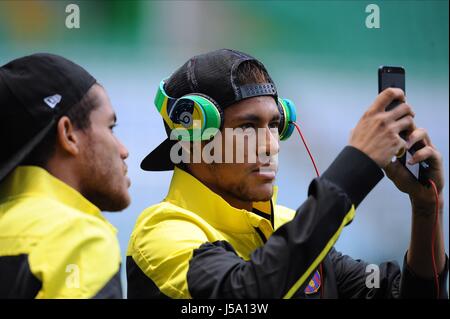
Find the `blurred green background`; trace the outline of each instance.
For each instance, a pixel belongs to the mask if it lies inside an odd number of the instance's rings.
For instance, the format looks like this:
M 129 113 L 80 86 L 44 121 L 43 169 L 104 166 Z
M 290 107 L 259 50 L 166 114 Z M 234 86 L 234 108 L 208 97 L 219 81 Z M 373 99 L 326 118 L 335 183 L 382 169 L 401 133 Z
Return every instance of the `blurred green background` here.
M 448 182 L 449 139 L 449 36 L 448 1 L 88 1 L 0 1 L 0 65 L 14 58 L 36 52 L 48 52 L 60 54 L 82 65 L 96 77 L 107 89 L 119 118 L 117 134 L 131 151 L 128 161 L 133 204 L 120 214 L 107 214 L 108 219 L 119 229 L 119 238 L 124 258 L 129 236 L 137 217 L 144 208 L 162 200 L 167 193 L 171 172 L 154 173 L 144 172 L 139 169 L 140 160 L 165 137 L 162 122 L 153 105 L 153 98 L 160 80 L 171 73 L 193 55 L 224 47 L 237 49 L 253 55 L 265 64 L 277 85 L 281 96 L 292 99 L 297 105 L 298 118 L 320 169 L 324 171 L 347 141 L 350 131 L 377 94 L 377 68 L 381 65 L 402 65 L 406 70 L 406 89 L 409 103 L 415 108 L 417 125 L 427 129 L 434 143 L 443 154 L 445 166 L 445 177 Z M 386 177 L 360 206 L 354 222 L 346 228 L 335 246 L 351 256 L 373 262 L 396 260 L 401 263 L 409 242 L 411 214 L 408 196 L 399 192 Z M 307 186 L 315 174 L 298 136 L 294 136 L 281 145 L 279 178 L 279 203 L 295 209 L 306 199 Z M 66 5 L 76 3 L 80 9 L 80 29 L 66 29 Z M 366 6 L 373 3 L 380 7 L 380 29 L 366 28 Z M 447 253 L 449 249 L 448 230 L 448 208 L 446 204 L 444 225 Z M 125 259 L 123 259 L 122 278 L 126 292 Z M 443 193 L 448 202 L 448 186 Z

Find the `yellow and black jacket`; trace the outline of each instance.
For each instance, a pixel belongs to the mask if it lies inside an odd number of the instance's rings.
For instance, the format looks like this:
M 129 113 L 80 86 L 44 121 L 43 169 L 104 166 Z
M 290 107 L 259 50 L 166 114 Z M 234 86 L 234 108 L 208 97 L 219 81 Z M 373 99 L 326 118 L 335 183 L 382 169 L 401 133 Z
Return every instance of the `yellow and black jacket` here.
M 120 261 L 120 252 L 115 229 L 102 215 L 100 210 L 75 190 L 41 168 L 33 166 L 19 166 L 0 183 L 0 298 L 122 298 L 122 293 L 119 275 Z
M 365 286 L 367 263 L 352 259 L 336 251 L 333 247 L 344 226 L 352 221 L 357 206 L 384 175 L 374 162 L 363 153 L 351 147 L 346 147 L 323 175 L 310 184 L 307 201 L 296 211 L 275 204 L 275 196 L 270 202 L 254 203 L 252 212 L 234 208 L 196 179 L 185 171 L 175 168 L 169 192 L 164 201 L 145 210 L 138 219 L 130 240 L 127 255 L 128 298 L 318 298 L 321 294 L 326 298 L 361 298 L 421 296 L 432 296 L 434 292 L 433 280 L 421 280 L 411 273 L 405 263 L 403 277 L 397 264 L 389 262 L 380 265 L 380 287 L 371 289 Z M 321 275 L 317 270 L 321 262 L 323 270 Z M 443 274 L 440 282 L 446 282 Z

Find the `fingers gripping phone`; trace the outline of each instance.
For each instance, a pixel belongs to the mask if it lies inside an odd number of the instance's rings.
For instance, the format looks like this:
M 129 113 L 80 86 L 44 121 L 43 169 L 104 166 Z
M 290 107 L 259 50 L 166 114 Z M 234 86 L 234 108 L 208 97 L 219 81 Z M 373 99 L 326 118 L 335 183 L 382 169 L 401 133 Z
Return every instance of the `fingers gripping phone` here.
M 385 66 L 381 66 L 378 70 L 378 93 L 382 92 L 385 88 L 393 87 L 402 89 L 406 96 L 405 83 L 405 71 L 403 67 Z M 407 151 L 397 157 L 401 164 L 406 167 L 409 172 L 421 183 L 424 185 L 428 185 L 428 176 L 429 164 L 425 161 L 412 165 L 408 164 L 408 160 L 413 156 L 415 152 L 425 146 L 423 142 L 420 141 L 415 144 Z M 398 106 L 402 102 L 396 100 L 386 107 L 386 111 L 389 111 Z M 400 135 L 403 139 L 407 140 L 407 132 L 401 132 Z

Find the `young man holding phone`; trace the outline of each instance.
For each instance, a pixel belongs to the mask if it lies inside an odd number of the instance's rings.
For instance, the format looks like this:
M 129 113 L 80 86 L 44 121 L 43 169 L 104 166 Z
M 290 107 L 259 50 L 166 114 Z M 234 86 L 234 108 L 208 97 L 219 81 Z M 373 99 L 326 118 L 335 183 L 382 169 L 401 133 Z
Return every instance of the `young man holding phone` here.
M 440 193 L 443 186 L 442 157 L 431 143 L 427 132 L 414 126 L 412 108 L 405 103 L 404 92 L 398 89 L 388 89 L 380 93 L 356 125 L 347 145 L 321 177 L 311 181 L 307 200 L 295 211 L 276 204 L 275 178 L 280 139 L 284 139 L 293 112 L 279 98 L 274 84 L 262 63 L 245 53 L 224 49 L 193 57 L 160 84 L 155 103 L 164 120 L 167 134 L 183 125 L 191 130 L 195 129 L 191 121 L 182 122 L 187 111 L 202 124 L 211 123 L 209 111 L 221 134 L 227 129 L 247 131 L 263 131 L 254 147 L 239 145 L 222 134 L 201 141 L 202 150 L 218 139 L 225 148 L 246 154 L 244 163 L 207 162 L 203 157 L 199 163 L 186 162 L 174 164 L 172 148 L 176 142 L 168 138 L 143 160 L 141 168 L 152 171 L 175 170 L 168 194 L 162 202 L 148 208 L 139 217 L 129 243 L 127 265 L 129 298 L 370 298 L 447 297 L 445 284 L 448 267 L 444 249 L 441 219 L 443 201 L 442 196 L 436 201 L 432 191 L 418 183 L 397 163 L 391 163 L 391 159 L 402 148 L 423 140 L 426 146 L 414 155 L 413 161 L 429 160 L 431 173 Z M 352 221 L 356 208 L 383 176 L 383 168 L 401 191 L 408 193 L 411 199 L 413 224 L 410 246 L 406 254 L 402 272 L 396 263 L 387 262 L 380 265 L 380 288 L 366 287 L 366 262 L 353 259 L 335 250 L 333 246 L 345 226 Z M 402 103 L 390 112 L 384 111 L 394 99 Z M 431 252 L 431 233 L 437 228 L 436 244 Z M 437 283 L 433 279 L 432 254 L 436 260 Z M 398 135 L 404 130 L 411 132 L 406 142 Z M 255 162 L 248 160 L 253 154 L 259 159 Z M 265 156 L 270 158 L 268 162 L 259 160 Z M 433 225 L 437 215 L 439 225 Z

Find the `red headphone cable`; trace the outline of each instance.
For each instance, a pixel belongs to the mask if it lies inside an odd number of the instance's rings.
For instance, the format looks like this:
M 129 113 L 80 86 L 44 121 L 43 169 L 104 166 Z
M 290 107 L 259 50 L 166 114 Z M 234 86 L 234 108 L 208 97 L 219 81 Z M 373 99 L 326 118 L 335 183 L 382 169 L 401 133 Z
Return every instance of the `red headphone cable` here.
M 289 122 L 295 126 L 299 134 L 306 149 L 308 153 L 315 170 L 317 177 L 321 176 L 317 168 L 314 158 L 311 153 L 308 146 L 305 138 L 304 137 L 298 124 L 294 122 Z
M 308 145 L 305 138 L 304 137 L 298 124 L 294 122 L 291 121 L 290 123 L 293 124 L 296 128 L 299 134 L 306 149 L 312 163 L 314 167 L 317 177 L 321 176 L 320 175 L 313 156 L 309 149 Z M 321 276 L 322 287 L 320 295 L 322 299 L 324 295 L 324 285 L 323 268 L 322 263 L 320 263 L 319 268 L 320 278 Z
M 436 239 L 439 217 L 439 194 L 436 186 L 433 180 L 429 179 L 428 181 L 432 187 L 432 188 L 434 192 L 436 202 L 435 209 L 435 220 L 432 232 L 431 251 L 433 270 L 434 280 L 435 282 L 437 300 L 440 296 L 439 278 L 436 264 L 435 251 Z

